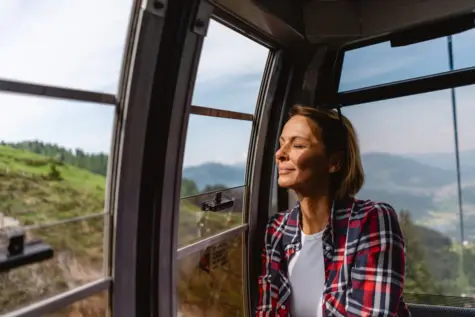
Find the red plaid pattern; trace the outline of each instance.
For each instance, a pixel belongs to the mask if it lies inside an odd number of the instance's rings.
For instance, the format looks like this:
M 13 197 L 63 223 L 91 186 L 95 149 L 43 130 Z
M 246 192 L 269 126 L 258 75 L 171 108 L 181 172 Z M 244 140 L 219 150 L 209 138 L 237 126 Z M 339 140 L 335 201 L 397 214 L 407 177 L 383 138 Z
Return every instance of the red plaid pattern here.
M 334 202 L 329 221 L 323 233 L 324 260 L 325 266 L 325 283 L 323 311 L 325 317 L 407 317 L 411 316 L 402 296 L 404 281 L 405 258 L 403 237 L 395 211 L 390 205 L 367 200 L 350 199 L 343 201 Z M 301 249 L 300 217 L 300 207 L 298 205 L 291 210 L 273 215 L 267 226 L 265 236 L 265 246 L 262 253 L 262 273 L 258 281 L 259 288 L 258 301 L 255 313 L 255 317 L 271 316 L 290 317 L 290 283 L 288 277 L 288 264 L 295 252 Z

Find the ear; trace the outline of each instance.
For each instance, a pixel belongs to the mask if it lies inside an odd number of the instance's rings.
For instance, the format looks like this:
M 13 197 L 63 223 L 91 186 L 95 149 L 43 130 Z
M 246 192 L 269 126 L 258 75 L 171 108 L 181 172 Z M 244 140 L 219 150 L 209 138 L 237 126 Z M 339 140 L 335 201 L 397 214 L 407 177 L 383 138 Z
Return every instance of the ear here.
M 330 174 L 332 174 L 338 172 L 341 168 L 342 164 L 343 154 L 342 152 L 339 152 L 332 154 L 329 159 L 329 166 L 328 170 Z

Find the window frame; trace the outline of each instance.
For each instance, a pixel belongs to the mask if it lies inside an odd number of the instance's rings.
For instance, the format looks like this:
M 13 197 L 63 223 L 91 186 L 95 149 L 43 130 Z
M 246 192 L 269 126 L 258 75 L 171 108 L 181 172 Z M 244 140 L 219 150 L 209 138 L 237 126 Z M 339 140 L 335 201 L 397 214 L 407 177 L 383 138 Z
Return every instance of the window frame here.
M 428 23 L 433 24 L 439 21 L 447 20 L 443 18 L 429 21 L 425 21 L 411 26 L 400 28 L 394 31 L 363 38 L 343 44 L 338 55 L 338 62 L 335 66 L 336 76 L 336 95 L 331 98 L 330 103 L 334 105 L 337 104 L 343 107 L 364 103 L 389 99 L 435 91 L 466 86 L 475 83 L 475 66 L 458 69 L 425 76 L 421 76 L 398 81 L 338 92 L 343 69 L 344 55 L 348 51 L 365 47 L 385 42 L 390 40 L 393 34 L 403 32 L 414 27 L 422 26 Z M 452 18 L 461 15 L 473 14 L 473 10 L 469 11 L 465 10 L 464 11 L 451 15 Z M 443 35 L 441 38 L 447 37 Z
M 349 107 L 360 104 L 386 100 L 395 98 L 412 96 L 432 92 L 444 90 L 450 90 L 452 95 L 452 111 L 453 121 L 455 154 L 457 182 L 457 189 L 459 216 L 461 219 L 461 234 L 463 238 L 463 212 L 461 178 L 461 174 L 459 158 L 459 143 L 457 131 L 457 118 L 456 109 L 454 101 L 454 92 L 456 88 L 475 84 L 475 66 L 454 70 L 451 64 L 451 70 L 431 75 L 424 76 L 351 90 L 340 92 L 336 92 L 332 103 L 326 106 L 335 110 L 338 107 Z M 421 314 L 421 316 L 426 316 L 444 315 L 448 313 L 464 316 L 473 314 L 475 308 L 465 308 L 453 306 L 444 307 L 440 306 L 424 304 L 416 304 L 408 303 L 411 312 Z M 336 86 L 338 91 L 339 83 L 342 73 L 342 69 L 345 52 L 351 49 L 356 49 L 390 40 L 390 34 L 386 33 L 378 36 L 366 38 L 342 46 L 339 59 L 342 62 L 337 65 L 338 78 Z M 447 40 L 447 48 L 451 45 L 449 37 L 444 36 Z M 449 57 L 448 64 L 451 57 L 449 53 Z M 463 262 L 463 252 L 461 256 Z
M 118 147 L 119 142 L 124 109 L 124 103 L 121 97 L 125 89 L 123 85 L 128 68 L 127 61 L 130 57 L 133 44 L 132 34 L 134 34 L 135 24 L 139 11 L 139 4 L 135 2 L 131 7 L 127 31 L 127 39 L 124 46 L 125 52 L 119 81 L 121 89 L 115 94 L 64 87 L 14 80 L 6 80 L 0 79 L 0 92 L 14 93 L 19 95 L 34 96 L 41 98 L 50 98 L 93 103 L 97 103 L 103 106 L 111 106 L 116 109 L 113 125 L 106 179 L 106 191 L 104 211 L 97 213 L 37 225 L 23 226 L 24 230 L 52 227 L 99 217 L 103 217 L 104 221 L 103 232 L 103 276 L 89 283 L 70 289 L 66 291 L 28 304 L 5 314 L 4 317 L 23 317 L 36 316 L 55 312 L 104 291 L 108 293 L 108 305 L 107 314 L 110 314 L 112 296 L 110 296 L 113 284 L 113 242 L 115 215 L 114 192 L 117 185 L 117 167 L 119 158 Z
M 199 17 L 207 29 L 211 15 L 209 11 L 213 6 L 205 0 L 183 1 L 168 3 L 165 12 L 159 12 L 151 5 L 142 9 L 141 24 L 136 37 L 140 48 L 134 48 L 135 63 L 130 72 L 128 100 L 129 107 L 125 125 L 125 133 L 121 142 L 121 154 L 120 187 L 117 194 L 116 252 L 114 266 L 114 277 L 113 310 L 114 316 L 176 316 L 176 282 L 175 271 L 177 260 L 190 252 L 202 249 L 246 232 L 249 225 L 245 224 L 191 245 L 177 249 L 177 240 L 181 177 L 187 126 L 191 112 L 204 112 L 210 116 L 216 109 L 192 106 L 191 99 L 206 30 L 196 30 L 195 19 Z M 236 115 L 245 120 L 249 119 L 249 114 L 224 112 L 218 109 L 218 116 Z M 160 101 L 162 106 L 159 112 L 151 105 Z M 177 28 L 173 21 L 182 20 L 182 28 Z M 161 65 L 159 77 L 154 74 Z M 263 79 L 260 94 L 266 85 Z M 172 122 L 165 130 L 161 128 Z M 259 101 L 255 111 L 261 107 Z M 186 25 L 195 25 L 189 29 Z M 161 43 L 155 43 L 158 37 Z M 176 186 L 165 186 L 172 183 Z
M 276 84 L 284 79 L 287 84 L 288 78 L 282 76 L 283 59 L 281 50 L 272 43 L 262 41 L 246 32 L 242 32 L 229 22 L 212 17 L 216 21 L 250 39 L 270 50 L 268 56 L 262 78 L 254 114 L 222 110 L 218 108 L 199 107 L 195 105 L 191 105 L 191 113 L 198 115 L 206 115 L 219 118 L 225 117 L 229 119 L 240 120 L 250 120 L 249 115 L 253 117 L 253 126 L 249 143 L 248 156 L 246 164 L 245 189 L 243 207 L 243 224 L 186 246 L 177 249 L 177 260 L 181 259 L 189 255 L 234 238 L 240 235 L 244 235 L 243 252 L 243 294 L 244 308 L 246 315 L 250 312 L 250 300 L 248 259 L 253 250 L 250 236 L 257 223 L 251 220 L 257 218 L 259 209 L 254 207 L 253 194 L 258 192 L 262 188 L 260 184 L 265 184 L 264 187 L 269 187 L 272 177 L 272 172 L 269 179 L 265 178 L 257 185 L 253 185 L 256 178 L 262 174 L 262 164 L 258 164 L 262 155 L 261 150 L 256 155 L 256 150 L 260 149 L 258 145 L 266 142 L 266 131 L 269 124 L 278 124 L 278 119 L 276 122 L 271 120 L 270 111 L 282 110 L 276 108 L 275 97 L 283 92 L 276 89 Z M 198 113 L 205 110 L 209 114 Z M 287 89 L 282 90 L 285 94 Z

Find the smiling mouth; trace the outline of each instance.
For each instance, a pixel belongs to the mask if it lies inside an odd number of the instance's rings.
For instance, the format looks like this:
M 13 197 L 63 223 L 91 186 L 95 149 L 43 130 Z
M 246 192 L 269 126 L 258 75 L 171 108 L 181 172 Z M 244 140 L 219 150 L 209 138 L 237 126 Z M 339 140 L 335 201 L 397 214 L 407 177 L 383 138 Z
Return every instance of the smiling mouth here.
M 294 169 L 279 169 L 279 173 L 280 175 L 284 174 L 288 174 L 294 171 Z

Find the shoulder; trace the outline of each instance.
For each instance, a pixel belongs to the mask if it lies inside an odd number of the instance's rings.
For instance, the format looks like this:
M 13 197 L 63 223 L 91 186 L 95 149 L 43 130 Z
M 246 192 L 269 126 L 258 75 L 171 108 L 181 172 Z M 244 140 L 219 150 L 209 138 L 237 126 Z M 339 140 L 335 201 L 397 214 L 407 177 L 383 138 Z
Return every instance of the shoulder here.
M 279 212 L 275 214 L 268 220 L 266 228 L 266 235 L 270 238 L 281 238 L 282 234 L 286 232 L 285 228 L 289 225 L 289 221 L 292 222 L 292 218 L 296 218 L 296 207 L 289 209 L 285 211 Z
M 368 200 L 355 200 L 355 206 L 353 210 L 355 222 L 352 227 L 356 225 L 359 229 L 359 239 L 363 246 L 372 246 L 380 251 L 396 246 L 399 250 L 404 248 L 404 240 L 399 223 L 397 214 L 393 207 L 387 203 Z
M 384 230 L 399 231 L 399 227 L 398 216 L 396 212 L 392 206 L 388 203 L 370 200 L 362 200 L 354 199 L 354 207 L 352 210 L 352 218 L 359 222 L 362 225 L 366 225 L 371 230 Z
M 293 219 L 295 218 L 296 219 L 298 215 L 298 205 L 296 206 L 288 209 L 284 211 L 278 212 L 269 218 L 267 225 L 268 228 L 271 227 L 279 226 L 287 224 L 289 220 L 289 218 Z

